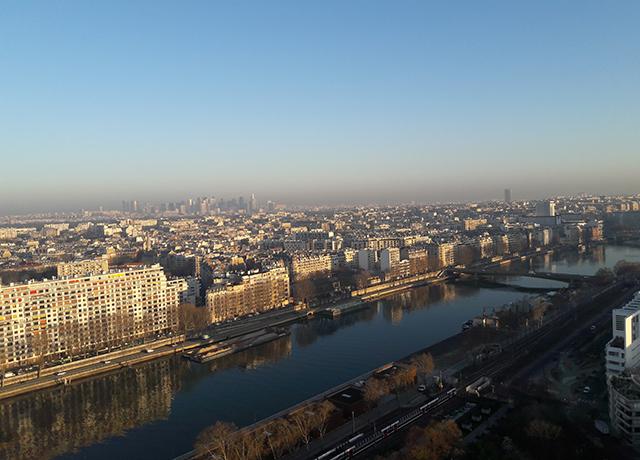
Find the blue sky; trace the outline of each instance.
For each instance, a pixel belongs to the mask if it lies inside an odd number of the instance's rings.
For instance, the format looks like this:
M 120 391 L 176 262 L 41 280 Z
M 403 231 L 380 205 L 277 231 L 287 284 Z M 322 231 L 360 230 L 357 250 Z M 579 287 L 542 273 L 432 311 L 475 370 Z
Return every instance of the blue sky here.
M 116 1 L 49 1 L 3 1 L 0 11 L 0 212 L 117 204 L 123 199 L 174 200 L 196 195 L 230 196 L 254 192 L 261 198 L 296 203 L 481 199 L 499 197 L 504 187 L 512 187 L 515 199 L 585 191 L 599 193 L 636 192 L 640 167 L 640 5 L 637 1 L 436 2 L 422 1 L 237 1 Z

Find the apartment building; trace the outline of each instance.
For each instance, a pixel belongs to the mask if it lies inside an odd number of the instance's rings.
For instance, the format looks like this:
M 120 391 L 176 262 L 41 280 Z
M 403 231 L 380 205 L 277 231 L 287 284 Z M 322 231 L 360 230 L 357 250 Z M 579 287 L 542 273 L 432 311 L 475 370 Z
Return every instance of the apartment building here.
M 234 284 L 215 286 L 207 291 L 207 305 L 211 312 L 213 322 L 220 322 L 253 313 L 263 312 L 283 307 L 288 305 L 290 296 L 289 275 L 288 270 L 282 266 L 257 274 L 243 276 L 239 283 Z
M 397 267 L 400 262 L 400 249 L 394 247 L 392 248 L 386 248 L 380 251 L 380 262 L 381 272 L 388 273 Z
M 358 265 L 360 269 L 369 271 L 373 271 L 377 270 L 379 261 L 378 256 L 378 251 L 371 249 L 360 249 L 358 252 Z
M 429 258 L 427 250 L 424 248 L 415 248 L 405 248 L 401 249 L 401 259 L 408 260 L 409 266 L 409 275 L 423 274 L 427 272 L 432 268 L 429 265 Z
M 640 450 L 640 377 L 638 369 L 625 371 L 623 374 L 613 376 L 610 380 L 608 385 L 609 393 L 609 400 L 610 404 L 609 408 L 612 431 L 637 450 Z
M 432 244 L 428 245 L 427 249 L 430 261 L 429 263 L 430 267 L 437 268 L 442 268 L 454 265 L 455 263 L 455 245 L 452 243 L 441 243 L 439 244 Z
M 482 259 L 492 257 L 495 255 L 495 251 L 494 242 L 490 235 L 484 235 L 477 238 L 476 247 L 476 252 L 478 259 Z
M 0 287 L 0 365 L 20 366 L 39 361 L 46 361 L 66 356 L 72 356 L 111 347 L 142 338 L 177 330 L 179 298 L 185 284 L 184 280 L 168 280 L 160 265 L 144 267 L 103 274 L 52 280 L 37 281 Z
M 358 251 L 354 249 L 347 248 L 331 255 L 332 263 L 332 272 L 342 268 L 356 268 L 358 265 Z
M 296 281 L 314 276 L 330 273 L 332 268 L 332 257 L 328 254 L 324 254 L 322 255 L 297 255 L 292 258 L 291 267 L 292 276 Z
M 106 258 L 94 259 L 62 263 L 56 264 L 57 274 L 58 277 L 68 277 L 90 275 L 103 274 L 109 272 L 109 264 Z
M 529 247 L 529 238 L 527 234 L 523 232 L 517 231 L 512 231 L 506 234 L 508 251 L 506 251 L 510 254 L 518 254 L 528 249 Z
M 612 310 L 612 339 L 607 343 L 605 348 L 606 364 L 606 372 L 608 377 L 620 374 L 626 369 L 630 369 L 640 367 L 640 292 L 638 292 L 631 301 L 622 308 Z
M 179 280 L 184 284 L 179 285 L 180 293 L 179 297 L 180 299 L 180 303 L 185 304 L 195 305 L 199 305 L 200 301 L 201 293 L 200 294 L 201 286 L 200 278 L 192 276 L 187 277 Z
M 12 228 L 0 228 L 0 240 L 8 240 L 17 238 L 18 234 L 18 229 Z
M 613 431 L 636 448 L 640 448 L 640 303 L 640 292 L 638 292 L 630 302 L 623 307 L 612 311 L 612 333 L 613 337 L 605 346 L 606 363 L 605 363 L 609 397 L 609 414 Z
M 502 234 L 493 236 L 493 243 L 495 255 L 501 256 L 510 254 L 509 239 L 507 235 Z
M 468 218 L 470 219 L 464 219 L 463 223 L 463 227 L 465 231 L 471 231 L 475 230 L 479 227 L 487 224 L 487 220 L 483 218 L 481 219 L 474 219 Z

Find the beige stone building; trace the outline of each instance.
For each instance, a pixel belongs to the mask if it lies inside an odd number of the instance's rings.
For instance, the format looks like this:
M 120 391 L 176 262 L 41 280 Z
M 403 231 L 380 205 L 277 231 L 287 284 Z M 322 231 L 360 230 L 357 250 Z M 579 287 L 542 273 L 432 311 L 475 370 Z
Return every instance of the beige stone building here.
M 239 283 L 213 287 L 207 291 L 207 305 L 211 312 L 213 322 L 219 322 L 254 313 L 258 313 L 288 306 L 290 295 L 289 274 L 287 268 L 279 267 L 261 273 L 244 276 Z
M 295 280 L 299 280 L 323 274 L 330 274 L 332 267 L 332 257 L 328 254 L 321 255 L 297 255 L 292 258 L 291 267 L 292 276 Z
M 62 263 L 57 264 L 57 277 L 64 277 L 79 276 L 88 275 L 103 274 L 109 272 L 109 266 L 108 261 L 105 257 L 100 259 L 94 259 Z

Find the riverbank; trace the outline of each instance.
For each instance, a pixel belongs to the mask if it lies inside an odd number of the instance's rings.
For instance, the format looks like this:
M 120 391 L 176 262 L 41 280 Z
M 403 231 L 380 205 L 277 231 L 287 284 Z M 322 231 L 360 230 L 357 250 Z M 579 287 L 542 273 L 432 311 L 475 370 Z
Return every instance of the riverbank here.
M 283 311 L 267 313 L 262 317 L 254 317 L 240 324 L 230 324 L 221 326 L 210 332 L 210 339 L 185 339 L 184 335 L 176 336 L 148 342 L 129 348 L 84 359 L 56 366 L 44 368 L 38 377 L 36 370 L 4 379 L 4 384 L 0 389 L 0 400 L 11 398 L 33 392 L 48 389 L 55 387 L 117 371 L 143 363 L 164 358 L 177 354 L 227 340 L 241 339 L 264 329 L 281 327 L 301 320 L 307 317 L 307 311 L 295 311 L 290 308 Z M 239 352 L 247 348 L 241 347 L 233 352 Z
M 423 274 L 379 284 L 353 293 L 354 297 L 328 307 L 320 307 L 308 310 L 295 311 L 291 308 L 265 313 L 261 315 L 236 322 L 210 328 L 206 331 L 210 338 L 206 340 L 194 339 L 185 342 L 183 338 L 174 337 L 139 345 L 135 347 L 43 369 L 39 378 L 36 372 L 30 372 L 5 379 L 4 384 L 0 389 L 0 400 L 50 388 L 97 376 L 156 359 L 162 358 L 219 342 L 249 335 L 266 328 L 275 328 L 305 320 L 310 315 L 319 314 L 334 318 L 368 308 L 372 302 L 390 297 L 396 294 L 414 289 L 421 286 L 443 283 L 451 279 L 441 271 Z M 510 257 L 499 262 L 491 261 L 489 265 L 526 259 L 555 252 L 556 248 L 548 250 Z M 237 349 L 230 352 L 235 353 L 242 350 Z M 151 348 L 151 352 L 143 351 Z

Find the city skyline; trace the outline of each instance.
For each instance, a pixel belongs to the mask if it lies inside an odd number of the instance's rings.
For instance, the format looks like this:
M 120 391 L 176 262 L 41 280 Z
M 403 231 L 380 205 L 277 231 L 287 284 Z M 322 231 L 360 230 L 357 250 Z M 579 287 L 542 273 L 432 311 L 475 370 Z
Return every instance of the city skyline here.
M 23 3 L 4 6 L 0 26 L 3 67 L 13 71 L 0 74 L 0 148 L 6 173 L 0 183 L 0 214 L 117 206 L 122 199 L 169 201 L 187 195 L 239 196 L 246 189 L 279 202 L 301 204 L 429 201 L 434 202 L 500 199 L 503 188 L 513 188 L 515 197 L 543 198 L 549 195 L 636 193 L 639 107 L 637 47 L 640 6 L 630 2 L 611 8 L 598 2 L 514 4 L 499 1 L 481 5 L 470 2 L 466 7 L 409 3 L 299 5 L 294 2 L 176 6 L 161 2 L 90 5 L 73 2 L 55 4 Z
M 631 198 L 640 196 L 640 193 L 598 194 L 585 191 L 568 195 L 540 195 L 536 197 L 521 196 L 517 193 L 512 197 L 511 189 L 503 189 L 503 196 L 497 196 L 485 199 L 453 200 L 400 200 L 382 199 L 378 200 L 346 201 L 288 202 L 276 201 L 268 197 L 256 197 L 254 193 L 235 196 L 221 196 L 214 194 L 190 195 L 169 200 L 152 199 L 146 200 L 131 199 L 117 200 L 110 200 L 104 203 L 92 203 L 88 206 L 79 208 L 74 206 L 52 207 L 43 206 L 39 209 L 4 212 L 0 211 L 0 217 L 57 214 L 71 214 L 79 212 L 119 212 L 143 214 L 158 214 L 175 212 L 181 215 L 204 215 L 227 211 L 246 211 L 250 213 L 262 211 L 274 211 L 278 209 L 344 209 L 368 207 L 403 206 L 413 205 L 418 206 L 438 206 L 492 203 L 547 203 L 559 198 L 593 197 L 597 198 L 614 196 Z

